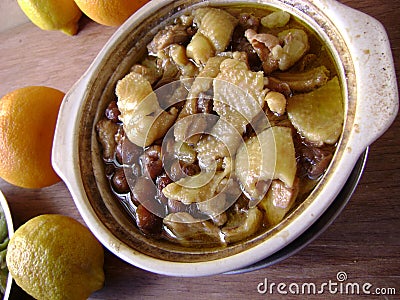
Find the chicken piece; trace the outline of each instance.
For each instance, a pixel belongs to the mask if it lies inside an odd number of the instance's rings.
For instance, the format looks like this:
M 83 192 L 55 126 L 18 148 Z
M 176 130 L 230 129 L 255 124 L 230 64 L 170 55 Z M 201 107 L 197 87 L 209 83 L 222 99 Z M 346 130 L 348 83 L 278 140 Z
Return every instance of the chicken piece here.
M 250 200 L 252 205 L 256 204 L 263 198 L 267 191 L 272 180 L 279 179 L 283 181 L 288 187 L 292 187 L 295 177 L 297 169 L 294 145 L 292 135 L 291 128 L 285 127 L 280 127 L 276 126 L 265 130 L 256 136 L 251 138 L 239 148 L 236 157 L 236 175 L 241 184 L 245 194 Z
M 193 12 L 194 18 L 194 22 L 198 27 L 198 31 L 203 35 L 208 38 L 216 52 L 219 53 L 225 51 L 231 40 L 232 35 L 235 27 L 238 22 L 236 18 L 229 13 L 221 9 L 213 8 L 205 7 L 207 8 L 199 8 Z
M 284 218 L 288 211 L 292 208 L 294 204 L 299 191 L 299 187 L 298 180 L 295 181 L 294 186 L 290 188 L 285 185 L 282 181 L 278 180 L 274 180 L 271 185 L 270 189 L 264 199 L 260 202 L 258 206 L 265 211 L 267 220 L 271 226 L 274 226 L 280 222 Z
M 253 15 L 249 13 L 241 13 L 239 16 L 239 23 L 236 27 L 233 34 L 232 41 L 232 50 L 241 52 L 246 54 L 249 66 L 252 71 L 258 71 L 262 70 L 261 66 L 261 62 L 255 50 L 247 39 L 244 34 L 247 29 L 252 29 L 258 31 L 260 23 L 260 18 Z
M 276 36 L 265 33 L 258 33 L 251 29 L 245 31 L 245 35 L 256 51 L 262 63 L 264 71 L 267 75 L 278 69 L 282 71 L 288 70 L 291 67 L 308 51 L 310 47 L 307 34 L 302 29 L 291 29 L 282 31 Z
M 242 61 L 235 59 L 225 59 L 220 66 L 220 72 L 214 80 L 214 109 L 220 117 L 225 119 L 241 133 L 243 133 L 246 125 L 261 111 L 264 103 L 265 92 L 264 87 L 264 78 L 262 72 L 253 72 L 249 70 L 247 65 Z
M 287 98 L 289 98 L 291 95 L 292 97 L 292 92 L 288 83 L 281 81 L 273 77 L 265 77 L 265 87 L 269 89 L 270 90 L 281 93 L 282 94 Z
M 271 49 L 272 58 L 278 62 L 279 70 L 283 71 L 287 70 L 295 64 L 308 51 L 310 46 L 306 32 L 300 29 L 288 29 L 290 30 L 285 30 L 279 33 L 278 37 L 283 46 L 277 45 Z
M 175 25 L 169 25 L 164 29 L 158 32 L 153 39 L 147 46 L 149 54 L 152 55 L 157 55 L 159 51 L 160 51 L 172 44 L 176 44 L 185 45 L 190 41 L 191 37 L 188 31 L 186 26 L 179 24 Z
M 192 78 L 197 76 L 198 70 L 196 66 L 189 60 L 185 49 L 182 45 L 174 44 L 169 47 L 169 54 L 172 60 L 177 66 L 180 70 L 181 74 L 181 79 L 186 78 Z
M 200 93 L 205 92 L 211 88 L 213 80 L 219 74 L 220 70 L 220 64 L 228 57 L 219 56 L 213 57 L 208 60 L 204 68 L 203 68 L 195 79 L 190 89 L 188 98 L 190 99 L 199 97 Z
M 174 238 L 181 244 L 187 246 L 194 247 L 198 246 L 207 247 L 214 247 L 227 245 L 224 241 L 219 228 L 210 221 L 203 221 L 195 218 L 190 214 L 186 212 L 178 212 L 176 213 L 172 213 L 166 216 L 163 221 L 165 226 L 170 230 Z
M 329 79 L 330 71 L 324 66 L 320 66 L 306 71 L 294 73 L 294 72 L 277 73 L 274 75 L 275 79 L 282 83 L 284 83 L 288 85 L 291 91 L 299 93 L 309 92 L 326 84 Z
M 279 65 L 278 59 L 273 56 L 272 51 L 275 47 L 280 45 L 279 38 L 271 34 L 263 33 L 258 33 L 252 29 L 247 29 L 245 32 L 245 36 L 248 40 L 258 55 L 262 63 L 263 71 L 264 69 L 265 74 L 269 74 L 278 69 Z
M 270 110 L 274 113 L 280 116 L 284 114 L 286 110 L 286 103 L 287 103 L 286 99 L 284 95 L 278 92 L 271 91 L 267 94 L 265 99 L 267 103 Z
M 263 75 L 262 72 L 254 72 L 249 70 L 247 64 L 241 60 L 228 58 L 223 61 L 220 66 L 220 72 L 213 81 L 214 97 L 213 109 L 221 117 L 211 130 L 211 134 L 207 138 L 200 140 L 197 146 L 199 161 L 206 170 L 213 167 L 207 165 L 213 162 L 217 157 L 234 156 L 242 140 L 242 135 L 245 131 L 247 126 L 262 110 L 265 95 Z
M 169 48 L 167 48 L 160 51 L 159 52 L 159 56 L 157 60 L 157 67 L 162 75 L 156 83 L 152 85 L 154 87 L 154 91 L 161 87 L 165 85 L 176 81 L 180 79 L 181 73 L 181 71 L 178 65 L 174 62 L 170 56 Z
M 176 182 L 171 183 L 166 186 L 162 191 L 165 196 L 169 199 L 176 200 L 181 202 L 187 205 L 194 203 L 206 201 L 214 197 L 221 182 L 231 171 L 230 164 L 226 164 L 225 169 L 226 170 L 214 172 L 202 172 L 194 176 L 185 177 Z
M 226 201 L 226 197 L 224 193 L 219 193 L 214 197 L 206 201 L 201 202 L 197 202 L 196 204 L 199 211 L 208 216 L 213 220 L 218 216 L 225 212 L 228 207 Z
M 192 38 L 192 39 L 187 48 L 186 52 L 188 57 L 194 60 L 197 65 L 200 66 L 205 65 L 210 57 L 212 57 L 215 55 L 215 51 L 213 46 L 212 44 L 207 37 L 204 36 L 201 32 L 197 32 Z
M 156 140 L 163 136 L 173 124 L 177 117 L 177 111 L 174 107 L 168 112 L 161 109 L 157 100 L 157 97 L 152 88 L 148 80 L 138 73 L 131 72 L 118 82 L 116 88 L 116 94 L 118 98 L 117 106 L 121 113 L 119 117 L 123 124 L 125 133 L 129 140 L 137 145 L 142 147 L 150 145 Z
M 290 14 L 284 11 L 275 11 L 266 16 L 261 19 L 261 24 L 265 27 L 269 28 L 269 29 L 281 27 L 285 26 L 290 20 Z
M 232 243 L 240 241 L 252 236 L 254 234 L 262 227 L 263 219 L 263 214 L 257 207 L 253 207 L 245 211 L 243 211 L 232 216 L 228 216 L 228 223 L 223 227 L 221 231 L 224 236 L 227 243 Z
M 227 220 L 227 216 L 225 212 L 235 203 L 242 193 L 236 181 L 231 178 L 223 178 L 217 187 L 216 194 L 213 198 L 206 201 L 196 203 L 198 210 L 204 214 L 210 217 L 216 225 L 220 226 L 224 224 Z
M 162 69 L 157 67 L 157 59 L 155 58 L 145 58 L 141 64 L 136 64 L 131 68 L 131 72 L 135 72 L 140 74 L 148 80 L 151 85 L 155 83 L 161 78 L 163 74 Z
M 214 137 L 214 136 L 209 135 L 204 137 L 198 142 L 196 146 L 196 150 L 198 153 L 197 157 L 201 168 L 207 170 L 205 171 L 210 171 L 215 169 L 215 165 L 217 160 L 225 157 L 229 157 L 230 152 L 226 144 Z
M 214 108 L 218 115 L 224 118 L 228 118 L 234 114 L 238 116 L 232 117 L 238 120 L 240 125 L 236 126 L 236 122 L 232 122 L 232 125 L 238 128 L 251 121 L 262 109 L 264 102 L 265 91 L 264 88 L 264 77 L 262 72 L 252 72 L 244 62 L 236 59 L 227 59 L 222 62 L 220 67 L 221 71 L 214 80 Z M 230 107 L 229 111 L 225 108 Z M 245 119 L 242 121 L 239 119 Z

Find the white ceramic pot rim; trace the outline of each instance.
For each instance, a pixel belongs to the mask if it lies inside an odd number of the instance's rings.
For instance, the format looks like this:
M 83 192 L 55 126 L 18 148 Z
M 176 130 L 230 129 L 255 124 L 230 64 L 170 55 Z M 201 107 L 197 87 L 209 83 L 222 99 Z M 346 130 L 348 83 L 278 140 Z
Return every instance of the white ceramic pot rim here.
M 397 114 L 398 108 L 398 93 L 393 61 L 387 35 L 382 25 L 376 20 L 360 12 L 347 7 L 333 0 L 309 1 L 293 4 L 299 1 L 283 1 L 277 0 L 263 1 L 267 4 L 295 11 L 306 11 L 305 4 L 315 6 L 332 22 L 348 48 L 354 70 L 355 78 L 347 78 L 342 69 L 341 79 L 355 82 L 354 88 L 357 92 L 356 110 L 351 119 L 352 125 L 346 135 L 346 141 L 340 141 L 345 146 L 331 171 L 329 180 L 335 182 L 335 185 L 325 183 L 326 187 L 309 204 L 299 217 L 295 218 L 272 238 L 268 240 L 268 248 L 264 242 L 243 252 L 224 258 L 210 261 L 189 263 L 174 262 L 153 258 L 132 249 L 117 239 L 99 219 L 88 201 L 82 182 L 78 158 L 78 145 L 79 119 L 82 112 L 80 103 L 87 93 L 87 86 L 114 44 L 124 37 L 126 31 L 145 20 L 149 14 L 174 1 L 153 0 L 141 9 L 119 28 L 100 53 L 86 73 L 74 86 L 66 96 L 61 108 L 56 130 L 52 158 L 54 168 L 67 185 L 85 222 L 101 243 L 116 255 L 134 266 L 156 273 L 177 276 L 202 276 L 223 273 L 250 265 L 274 253 L 290 243 L 318 219 L 334 199 L 346 181 L 360 154 L 390 126 Z M 71 117 L 76 122 L 71 126 Z M 376 36 L 381 40 L 376 44 Z M 216 1 L 204 1 L 212 4 Z M 312 18 L 305 16 L 312 23 Z

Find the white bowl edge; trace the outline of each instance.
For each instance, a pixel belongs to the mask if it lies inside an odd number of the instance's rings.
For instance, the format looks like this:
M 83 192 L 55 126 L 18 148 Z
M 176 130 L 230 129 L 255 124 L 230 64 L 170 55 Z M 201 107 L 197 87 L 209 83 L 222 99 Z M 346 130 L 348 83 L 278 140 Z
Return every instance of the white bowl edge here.
M 2 209 L 3 210 L 7 225 L 8 235 L 10 240 L 14 233 L 14 228 L 13 224 L 12 217 L 8 204 L 2 192 L 0 190 L 0 205 Z M 3 296 L 3 300 L 7 300 L 9 297 L 13 281 L 13 279 L 9 271 L 7 279 L 6 288 Z

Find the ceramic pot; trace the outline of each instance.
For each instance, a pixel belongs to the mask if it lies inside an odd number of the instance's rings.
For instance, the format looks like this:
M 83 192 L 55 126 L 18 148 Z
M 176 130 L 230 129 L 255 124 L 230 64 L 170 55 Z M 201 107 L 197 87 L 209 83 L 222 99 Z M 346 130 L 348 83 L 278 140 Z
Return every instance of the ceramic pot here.
M 365 14 L 345 6 L 333 0 L 297 0 L 211 1 L 153 0 L 143 7 L 118 29 L 98 55 L 87 71 L 67 94 L 61 108 L 55 135 L 52 160 L 56 171 L 67 185 L 82 216 L 87 225 L 103 245 L 120 258 L 135 266 L 156 273 L 179 276 L 201 276 L 227 272 L 245 267 L 263 260 L 287 246 L 312 226 L 330 206 L 347 181 L 358 159 L 368 146 L 384 133 L 397 115 L 398 105 L 398 93 L 392 56 L 386 32 L 378 21 Z M 154 34 L 172 18 L 188 10 L 205 5 L 224 5 L 242 3 L 253 3 L 275 7 L 289 12 L 313 29 L 321 38 L 332 53 L 337 65 L 345 101 L 344 128 L 333 159 L 326 173 L 308 198 L 284 219 L 279 225 L 252 239 L 217 250 L 178 247 L 164 241 L 155 240 L 142 235 L 115 199 L 105 178 L 101 150 L 96 139 L 95 125 L 102 115 L 110 100 L 114 98 L 116 82 L 124 76 L 143 53 Z

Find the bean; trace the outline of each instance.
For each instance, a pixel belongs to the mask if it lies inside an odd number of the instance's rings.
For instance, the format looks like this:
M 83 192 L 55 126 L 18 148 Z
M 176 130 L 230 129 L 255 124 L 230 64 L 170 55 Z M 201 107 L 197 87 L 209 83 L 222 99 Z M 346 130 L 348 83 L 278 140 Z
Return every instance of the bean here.
M 155 160 L 161 159 L 161 146 L 159 145 L 154 145 L 150 147 L 144 152 L 152 159 Z
M 128 193 L 130 190 L 130 188 L 125 176 L 124 169 L 122 168 L 117 168 L 112 178 L 112 185 L 115 191 L 116 192 L 120 194 Z
M 115 173 L 115 169 L 116 169 L 114 164 L 108 164 L 106 165 L 105 166 L 105 172 L 106 176 L 110 178 Z
M 193 176 L 200 173 L 201 169 L 200 168 L 197 164 L 190 164 L 182 163 L 181 161 L 175 160 L 171 166 L 170 172 L 169 174 L 174 181 L 178 181 L 180 179 L 187 176 Z
M 154 199 L 156 196 L 156 188 L 152 180 L 146 177 L 141 176 L 143 177 L 138 177 L 132 189 L 132 197 L 139 203 L 146 203 L 150 199 Z
M 152 234 L 150 235 L 158 234 L 161 232 L 162 226 L 162 218 L 161 218 L 149 211 L 146 207 L 141 204 L 137 207 L 136 212 L 136 221 L 137 225 L 142 232 L 146 234 Z
M 151 179 L 142 176 L 142 177 L 137 178 L 133 188 L 132 187 L 131 199 L 134 204 L 138 205 L 142 204 L 148 209 L 160 216 L 165 215 L 166 209 L 166 205 L 159 202 L 157 195 L 157 187 Z
M 143 168 L 143 174 L 148 176 L 149 177 L 154 180 L 157 176 L 161 174 L 163 170 L 163 165 L 161 157 L 161 146 L 157 145 L 152 145 L 154 146 L 149 147 L 141 157 L 141 160 Z
M 122 138 L 117 145 L 115 150 L 116 158 L 116 159 L 119 164 L 123 164 L 123 158 L 122 154 L 123 150 L 123 142 L 124 138 Z
M 197 164 L 182 164 L 181 168 L 182 168 L 183 173 L 184 173 L 188 176 L 193 176 L 200 173 L 201 169 L 200 168 Z
M 131 189 L 130 194 L 130 198 L 132 203 L 137 207 L 141 204 L 140 203 L 136 197 L 134 195 Z
M 119 122 L 119 118 L 118 118 L 121 113 L 120 112 L 117 106 L 117 105 L 116 101 L 111 101 L 105 111 L 105 115 L 108 119 L 113 121 L 113 122 L 117 123 Z
M 157 191 L 158 197 L 159 199 L 162 204 L 167 205 L 167 202 L 168 200 L 161 191 L 169 184 L 173 182 L 168 176 L 167 174 L 162 174 L 164 175 L 159 176 L 156 181 L 157 187 Z
M 116 148 L 116 156 L 117 160 L 120 164 L 124 164 L 129 165 L 138 164 L 140 155 L 144 154 L 143 153 L 143 148 L 138 146 L 135 144 L 129 141 L 130 140 L 127 137 L 121 138 Z

